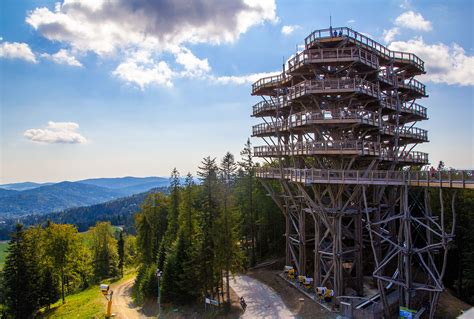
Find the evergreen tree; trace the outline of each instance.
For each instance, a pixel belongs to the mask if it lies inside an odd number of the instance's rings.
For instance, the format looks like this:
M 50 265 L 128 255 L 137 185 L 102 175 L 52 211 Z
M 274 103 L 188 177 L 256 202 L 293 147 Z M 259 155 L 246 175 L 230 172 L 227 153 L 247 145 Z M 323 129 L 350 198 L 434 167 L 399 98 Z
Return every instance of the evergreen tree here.
M 226 301 L 227 307 L 230 307 L 230 287 L 229 278 L 232 265 L 236 263 L 238 258 L 235 258 L 239 255 L 235 250 L 239 248 L 235 246 L 236 238 L 233 229 L 233 219 L 231 215 L 232 206 L 231 199 L 231 188 L 233 185 L 235 178 L 236 165 L 234 159 L 234 157 L 231 153 L 227 152 L 221 162 L 220 169 L 221 180 L 223 184 L 222 205 L 223 203 L 222 215 L 220 223 L 223 227 L 218 227 L 223 230 L 221 233 L 221 240 L 217 243 L 220 247 L 219 251 L 223 267 L 224 267 L 226 283 Z
M 168 214 L 168 223 L 167 230 L 163 239 L 161 243 L 158 255 L 158 269 L 163 269 L 166 256 L 175 240 L 178 232 L 178 217 L 180 201 L 180 184 L 179 173 L 175 167 L 171 173 L 170 182 L 170 196 Z
M 202 182 L 201 191 L 201 206 L 200 208 L 202 216 L 201 222 L 202 238 L 200 253 L 200 272 L 204 286 L 205 295 L 216 295 L 220 278 L 220 274 L 215 270 L 215 246 L 214 244 L 215 236 L 214 222 L 218 215 L 217 186 L 217 175 L 218 169 L 216 163 L 216 159 L 211 159 L 209 156 L 203 159 L 199 168 L 198 175 Z
M 258 231 L 256 225 L 258 217 L 255 215 L 256 211 L 254 207 L 254 201 L 255 165 L 253 161 L 253 158 L 250 140 L 249 138 L 240 153 L 242 160 L 238 163 L 242 170 L 241 177 L 241 186 L 243 193 L 240 199 L 241 199 L 240 206 L 242 215 L 243 223 L 242 225 L 244 234 L 250 235 L 250 263 L 253 267 L 256 262 L 256 238 Z M 244 238 L 245 244 L 248 247 L 248 238 Z
M 125 253 L 124 249 L 125 244 L 123 236 L 123 231 L 120 231 L 119 238 L 119 239 L 117 243 L 118 257 L 119 257 L 118 266 L 120 272 L 120 276 L 123 277 L 123 271 L 125 260 Z
M 51 269 L 44 269 L 41 282 L 41 291 L 40 306 L 45 307 L 48 309 L 50 308 L 50 305 L 54 303 L 60 299 L 60 295 L 59 284 L 55 278 Z
M 35 269 L 35 260 L 31 260 L 28 254 L 29 249 L 25 240 L 25 236 L 23 226 L 18 224 L 15 231 L 12 235 L 7 252 L 7 256 L 5 262 L 5 267 L 3 271 L 4 283 L 3 282 L 4 294 L 4 301 L 7 308 L 7 312 L 14 318 L 22 319 L 31 317 L 37 308 L 39 303 L 37 284 L 37 269 Z
M 135 215 L 135 222 L 137 233 L 136 242 L 140 260 L 143 264 L 148 265 L 155 263 L 157 258 L 162 239 L 166 231 L 168 223 L 168 204 L 169 200 L 166 195 L 159 193 L 149 195 L 143 204 L 140 212 Z
M 110 223 L 111 222 L 98 222 L 95 227 L 90 228 L 89 233 L 91 237 L 91 247 L 94 263 L 93 262 L 94 274 L 97 279 L 101 279 L 116 275 L 118 271 L 118 262 L 117 241 L 114 237 L 114 231 Z

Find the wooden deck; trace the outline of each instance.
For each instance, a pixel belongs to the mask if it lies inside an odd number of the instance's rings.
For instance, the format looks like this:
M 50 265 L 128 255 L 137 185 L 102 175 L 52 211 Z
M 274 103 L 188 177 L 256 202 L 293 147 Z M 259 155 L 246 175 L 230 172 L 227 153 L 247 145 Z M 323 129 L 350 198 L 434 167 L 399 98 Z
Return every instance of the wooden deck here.
M 298 183 L 309 184 L 350 184 L 373 185 L 406 185 L 416 187 L 432 187 L 451 188 L 474 189 L 474 171 L 470 170 L 455 170 L 431 172 L 427 171 L 387 171 L 375 170 L 371 171 L 351 170 L 331 170 L 309 169 L 299 169 L 287 168 L 283 169 L 277 168 L 258 168 L 255 175 L 259 178 L 272 179 L 283 179 Z

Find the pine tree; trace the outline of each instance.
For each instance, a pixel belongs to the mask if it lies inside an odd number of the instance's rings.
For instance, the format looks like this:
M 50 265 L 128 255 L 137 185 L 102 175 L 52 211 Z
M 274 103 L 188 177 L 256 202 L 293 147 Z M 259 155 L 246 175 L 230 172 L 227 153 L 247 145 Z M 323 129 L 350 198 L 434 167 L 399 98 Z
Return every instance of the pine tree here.
M 125 261 L 124 250 L 124 245 L 123 231 L 121 231 L 120 230 L 119 239 L 117 242 L 118 258 L 119 256 L 118 266 L 121 278 L 122 276 L 123 278 L 123 270 Z
M 258 217 L 256 215 L 256 211 L 254 208 L 254 183 L 255 165 L 254 165 L 250 139 L 248 139 L 243 149 L 240 153 L 242 160 L 238 163 L 243 171 L 243 183 L 244 193 L 242 197 L 243 203 L 241 203 L 241 208 L 243 208 L 242 216 L 244 221 L 243 225 L 244 229 L 244 233 L 248 231 L 250 232 L 251 246 L 251 253 L 250 264 L 253 266 L 256 262 L 256 238 L 258 231 L 256 225 Z
M 118 271 L 117 267 L 118 263 L 117 241 L 114 237 L 114 232 L 110 222 L 97 222 L 96 226 L 90 228 L 89 233 L 91 237 L 91 247 L 94 263 L 94 274 L 97 279 L 101 279 L 116 275 Z
M 233 242 L 235 240 L 232 229 L 231 205 L 230 201 L 231 189 L 235 179 L 236 163 L 235 165 L 234 157 L 231 153 L 227 152 L 221 162 L 220 169 L 220 173 L 223 186 L 223 191 L 222 200 L 223 204 L 222 225 L 222 239 L 219 243 L 221 247 L 220 251 L 222 252 L 223 263 L 226 281 L 226 295 L 227 299 L 226 301 L 227 307 L 230 307 L 230 286 L 229 279 L 231 266 L 235 261 L 235 254 Z
M 55 278 L 51 269 L 45 269 L 42 276 L 41 281 L 41 285 L 40 289 L 41 291 L 40 306 L 45 307 L 48 309 L 50 308 L 50 305 L 54 303 L 60 299 L 60 295 L 59 284 Z
M 4 301 L 7 308 L 7 312 L 14 318 L 22 319 L 23 318 L 30 318 L 36 310 L 39 303 L 37 291 L 37 275 L 35 267 L 35 261 L 30 259 L 28 255 L 28 248 L 25 240 L 25 236 L 23 226 L 18 224 L 15 231 L 12 235 L 7 252 L 7 255 L 3 272 L 4 282 Z
M 176 238 L 178 231 L 178 217 L 180 201 L 180 184 L 179 173 L 175 167 L 171 173 L 170 182 L 170 197 L 169 204 L 168 223 L 167 230 L 163 239 L 161 243 L 158 255 L 158 268 L 163 270 L 166 256 L 170 250 Z
M 201 165 L 199 168 L 198 175 L 202 182 L 201 191 L 201 207 L 202 218 L 201 222 L 202 236 L 200 259 L 200 266 L 202 278 L 204 285 L 204 290 L 206 295 L 215 295 L 217 292 L 218 282 L 220 275 L 215 268 L 215 247 L 214 243 L 215 237 L 214 222 L 218 215 L 217 188 L 217 173 L 218 169 L 216 163 L 216 158 L 212 159 L 208 156 L 202 160 Z

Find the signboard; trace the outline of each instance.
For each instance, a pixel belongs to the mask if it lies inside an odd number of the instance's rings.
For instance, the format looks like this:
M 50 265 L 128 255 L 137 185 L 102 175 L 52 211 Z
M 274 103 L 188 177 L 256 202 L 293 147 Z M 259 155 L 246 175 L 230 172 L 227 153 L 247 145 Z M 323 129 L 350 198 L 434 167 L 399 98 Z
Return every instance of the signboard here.
M 205 298 L 205 302 L 206 304 L 210 304 L 215 306 L 219 306 L 219 302 L 216 300 L 211 299 L 209 298 Z
M 416 310 L 409 309 L 405 307 L 400 307 L 399 313 L 399 317 L 402 318 L 407 318 L 412 319 L 417 312 Z

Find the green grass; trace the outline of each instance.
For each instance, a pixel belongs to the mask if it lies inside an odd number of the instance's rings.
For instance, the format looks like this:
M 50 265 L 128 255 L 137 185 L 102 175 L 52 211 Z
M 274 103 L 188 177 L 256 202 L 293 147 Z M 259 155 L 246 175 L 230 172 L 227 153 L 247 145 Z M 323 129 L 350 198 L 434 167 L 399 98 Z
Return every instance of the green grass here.
M 85 290 L 71 295 L 66 296 L 66 303 L 63 305 L 61 300 L 51 306 L 51 309 L 43 314 L 42 318 L 105 318 L 106 305 L 106 301 L 99 289 L 98 285 L 95 285 Z M 137 274 L 133 269 L 125 273 L 124 278 L 120 279 L 117 283 L 132 278 Z M 104 280 L 103 283 L 109 283 L 114 282 L 113 280 Z
M 4 265 L 7 252 L 8 245 L 8 241 L 0 241 L 0 270 L 2 270 Z
M 44 313 L 43 317 L 46 318 L 104 318 L 105 308 L 105 299 L 99 290 L 95 285 L 85 290 L 80 292 L 66 297 L 66 303 L 63 305 L 61 300 L 51 306 L 50 310 Z

